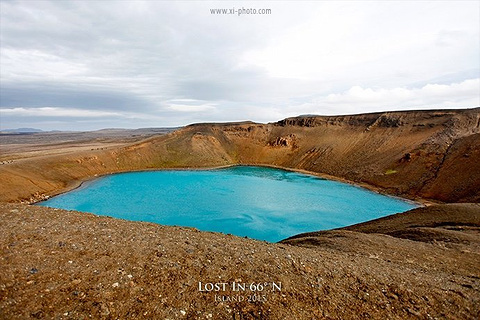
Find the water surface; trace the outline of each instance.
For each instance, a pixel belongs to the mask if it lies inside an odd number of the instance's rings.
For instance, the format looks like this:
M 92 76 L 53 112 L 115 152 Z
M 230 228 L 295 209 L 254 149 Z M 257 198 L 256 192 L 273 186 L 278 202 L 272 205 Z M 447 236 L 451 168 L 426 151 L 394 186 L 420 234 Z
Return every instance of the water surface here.
M 375 193 L 362 188 L 305 174 L 276 169 L 260 167 L 238 166 L 224 169 L 201 171 L 154 171 L 125 173 L 106 176 L 87 183 L 75 190 L 55 197 L 38 205 L 89 212 L 135 221 L 147 221 L 162 224 L 194 227 L 206 231 L 215 231 L 274 242 L 299 233 L 337 228 L 408 210 L 416 206 L 412 203 Z

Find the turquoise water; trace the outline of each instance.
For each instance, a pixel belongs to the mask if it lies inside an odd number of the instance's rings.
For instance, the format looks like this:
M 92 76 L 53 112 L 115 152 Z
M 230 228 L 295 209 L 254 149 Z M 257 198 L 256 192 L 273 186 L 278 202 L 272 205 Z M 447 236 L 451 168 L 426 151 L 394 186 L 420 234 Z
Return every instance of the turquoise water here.
M 194 227 L 201 230 L 228 233 L 273 242 L 304 232 L 337 228 L 408 210 L 416 206 L 411 203 L 379 194 L 351 185 L 294 172 L 262 167 L 237 166 L 224 169 L 201 171 L 156 171 L 124 173 L 106 176 L 87 183 L 75 190 L 40 203 L 39 205 L 87 212 L 135 221 L 147 221 L 161 224 Z

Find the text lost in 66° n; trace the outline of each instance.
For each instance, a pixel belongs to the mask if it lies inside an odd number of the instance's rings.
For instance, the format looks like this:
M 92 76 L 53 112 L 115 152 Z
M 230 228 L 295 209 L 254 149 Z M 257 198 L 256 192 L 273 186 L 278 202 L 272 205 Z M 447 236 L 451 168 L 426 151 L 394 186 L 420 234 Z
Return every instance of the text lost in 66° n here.
M 198 291 L 203 292 L 223 292 L 227 291 L 238 292 L 243 292 L 247 291 L 252 292 L 278 292 L 282 291 L 282 282 L 254 282 L 250 283 L 236 282 L 205 282 L 207 283 L 198 282 Z

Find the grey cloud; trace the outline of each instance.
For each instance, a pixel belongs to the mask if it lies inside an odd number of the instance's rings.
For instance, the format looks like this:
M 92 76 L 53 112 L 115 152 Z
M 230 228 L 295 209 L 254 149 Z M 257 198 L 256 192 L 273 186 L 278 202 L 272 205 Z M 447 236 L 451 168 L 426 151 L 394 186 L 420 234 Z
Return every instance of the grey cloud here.
M 329 8 L 337 4 L 301 2 L 295 5 L 283 2 L 262 2 L 261 6 L 273 8 L 271 16 L 255 17 L 211 16 L 208 8 L 232 6 L 223 2 L 123 1 L 0 1 L 1 81 L 0 108 L 22 107 L 26 108 L 57 107 L 66 109 L 101 110 L 119 114 L 103 121 L 105 127 L 117 122 L 119 126 L 179 125 L 199 121 L 254 120 L 261 121 L 276 120 L 280 117 L 293 115 L 291 110 L 300 113 L 323 110 L 319 98 L 329 94 L 346 92 L 353 86 L 394 88 L 399 87 L 423 86 L 433 79 L 447 83 L 460 82 L 471 77 L 473 72 L 465 69 L 479 49 L 472 44 L 464 51 L 470 56 L 460 57 L 431 51 L 442 64 L 451 66 L 444 73 L 431 69 L 428 74 L 416 67 L 426 63 L 422 54 L 415 60 L 416 53 L 409 45 L 391 55 L 381 56 L 351 66 L 334 56 L 310 56 L 305 68 L 315 67 L 322 58 L 326 67 L 333 65 L 340 67 L 317 75 L 315 79 L 283 78 L 273 77 L 263 60 L 255 61 L 246 60 L 245 56 L 256 58 L 256 53 L 282 42 L 288 34 L 297 36 L 295 32 L 306 31 L 315 38 L 280 48 L 303 54 L 316 51 L 325 39 L 315 37 L 325 31 L 318 21 L 318 13 L 328 21 Z M 366 8 L 388 23 L 389 33 L 375 25 L 375 21 L 369 21 L 355 30 L 365 30 L 366 41 L 354 38 L 362 46 L 378 38 L 395 40 L 396 35 L 405 42 L 416 31 L 417 25 L 426 25 L 437 20 L 417 13 L 409 23 L 407 32 L 397 23 L 410 14 L 412 6 L 398 3 L 398 20 L 387 19 L 389 5 L 375 6 L 375 10 L 368 9 L 370 4 L 356 4 L 355 10 L 345 10 L 345 15 Z M 355 47 L 343 46 L 345 40 L 337 30 L 328 30 L 328 37 L 351 57 L 358 55 Z M 192 99 L 195 112 L 176 111 L 170 104 L 176 99 Z M 450 27 L 437 27 L 439 41 L 456 46 L 455 34 L 447 33 L 442 34 L 440 30 L 457 30 L 450 21 Z M 474 43 L 478 38 L 478 31 L 467 30 L 457 43 Z M 102 126 L 102 119 L 77 119 L 72 119 L 80 126 Z M 42 124 L 59 126 L 70 118 L 57 117 L 49 119 L 41 118 Z M 303 57 L 287 55 L 288 59 L 276 61 L 280 67 L 297 62 Z M 34 122 L 34 118 L 16 118 L 11 114 L 7 120 L 13 124 L 21 120 Z M 273 60 L 284 53 L 274 51 Z M 452 70 L 457 71 L 454 76 L 444 75 Z M 425 46 L 412 47 L 424 52 Z M 288 108 L 289 104 L 306 108 Z M 7 117 L 2 114 L 2 127 Z M 258 1 L 247 5 L 260 6 Z M 471 69 L 478 73 L 478 64 Z M 351 4 L 341 3 L 343 7 L 348 8 Z M 469 29 L 467 24 L 457 29 Z M 449 10 L 444 10 L 445 15 L 450 16 Z M 331 48 L 331 52 L 338 52 L 337 48 Z M 363 108 L 353 104 L 351 108 Z M 347 19 L 341 16 L 337 20 Z
M 38 83 L 31 83 L 25 86 L 13 85 L 2 85 L 1 91 L 0 104 L 2 108 L 25 107 L 31 108 L 40 107 L 66 107 L 82 109 L 105 110 L 117 110 L 117 111 L 134 109 L 140 111 L 152 111 L 151 103 L 142 98 L 138 97 L 127 92 L 118 92 L 77 88 L 71 88 L 59 86 L 48 86 Z
M 112 84 L 126 85 L 123 79 L 140 80 L 138 91 L 146 95 L 170 98 L 189 96 L 196 99 L 236 99 L 245 87 L 249 87 L 256 74 L 232 71 L 236 66 L 235 57 L 242 52 L 242 46 L 246 41 L 260 43 L 258 34 L 252 32 L 247 40 L 242 40 L 245 27 L 239 28 L 219 28 L 215 21 L 206 21 L 192 11 L 170 3 L 154 2 L 119 2 L 113 7 L 106 2 L 79 2 L 74 3 L 40 2 L 32 3 L 27 2 L 22 4 L 6 3 L 5 19 L 2 23 L 2 42 L 6 48 L 20 50 L 36 50 L 59 57 L 78 66 L 84 66 L 86 74 L 77 77 L 95 77 L 98 85 L 107 87 Z M 62 99 L 55 104 L 78 105 L 77 101 Z M 185 24 L 177 21 L 185 14 Z M 45 104 L 52 104 L 51 99 L 46 99 Z M 64 98 L 76 95 L 62 94 Z M 46 96 L 36 93 L 41 99 Z M 11 101 L 7 96 L 3 101 Z M 3 76 L 9 82 L 8 76 Z M 55 95 L 49 94 L 47 98 Z

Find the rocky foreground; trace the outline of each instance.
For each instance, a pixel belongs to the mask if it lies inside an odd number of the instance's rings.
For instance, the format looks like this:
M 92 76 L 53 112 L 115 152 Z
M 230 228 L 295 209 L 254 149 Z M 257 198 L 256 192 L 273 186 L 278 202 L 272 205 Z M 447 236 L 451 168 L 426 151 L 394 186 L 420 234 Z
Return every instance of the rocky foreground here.
M 19 204 L 0 204 L 0 319 L 302 319 L 478 319 L 480 312 L 480 204 L 452 204 L 416 209 L 404 214 L 338 230 L 297 236 L 278 244 L 263 242 L 215 233 L 203 232 L 190 228 L 170 227 L 147 223 L 126 221 L 84 213 Z

